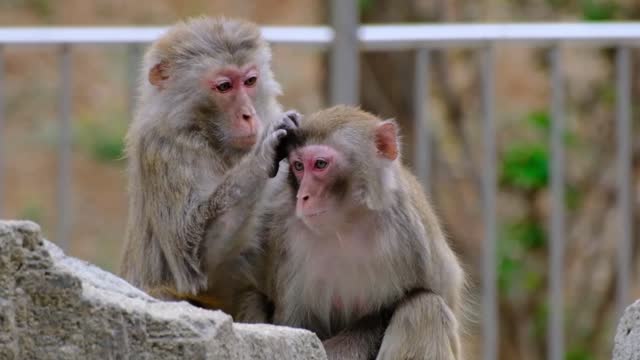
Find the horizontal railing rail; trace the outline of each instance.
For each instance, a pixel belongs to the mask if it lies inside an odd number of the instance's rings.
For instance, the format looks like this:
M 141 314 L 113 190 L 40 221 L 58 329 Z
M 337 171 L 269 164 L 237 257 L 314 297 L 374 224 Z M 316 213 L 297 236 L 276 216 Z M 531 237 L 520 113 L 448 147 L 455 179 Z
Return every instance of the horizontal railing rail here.
M 367 25 L 360 26 L 357 32 L 357 37 L 363 49 L 388 51 L 398 49 L 415 49 L 428 46 L 473 46 L 487 42 L 542 43 L 552 43 L 565 41 L 590 43 L 599 45 L 614 44 L 640 45 L 640 23 L 570 23 L 484 24 L 420 24 L 413 25 L 401 24 Z M 121 44 L 150 43 L 166 31 L 168 27 L 0 27 L 0 44 L 10 45 Z M 334 30 L 327 26 L 262 26 L 263 36 L 273 44 L 327 48 L 333 43 Z

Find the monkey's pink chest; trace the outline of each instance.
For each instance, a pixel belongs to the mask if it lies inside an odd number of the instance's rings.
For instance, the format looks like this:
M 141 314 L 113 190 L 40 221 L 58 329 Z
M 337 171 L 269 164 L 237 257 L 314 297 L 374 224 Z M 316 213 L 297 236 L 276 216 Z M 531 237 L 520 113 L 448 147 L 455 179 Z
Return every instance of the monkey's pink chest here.
M 345 311 L 358 314 L 360 313 L 364 313 L 366 308 L 366 303 L 362 298 L 358 297 L 348 303 L 345 302 L 342 297 L 338 294 L 334 294 L 332 297 L 332 308 L 339 311 Z

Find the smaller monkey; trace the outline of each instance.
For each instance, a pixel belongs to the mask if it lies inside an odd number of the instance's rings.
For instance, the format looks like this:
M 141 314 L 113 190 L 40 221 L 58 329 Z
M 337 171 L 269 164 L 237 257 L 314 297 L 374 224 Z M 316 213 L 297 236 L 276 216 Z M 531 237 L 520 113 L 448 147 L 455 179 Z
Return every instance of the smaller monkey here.
M 168 300 L 186 300 L 203 307 L 220 309 L 233 315 L 235 307 L 235 291 L 246 266 L 240 254 L 246 247 L 250 247 L 254 208 L 260 201 L 269 178 L 278 170 L 274 157 L 280 141 L 288 130 L 297 127 L 298 115 L 294 112 L 283 113 L 277 97 L 282 92 L 271 71 L 271 52 L 258 27 L 248 21 L 201 17 L 177 24 L 151 46 L 144 57 L 145 78 L 141 79 L 140 96 L 135 118 L 127 134 L 127 154 L 129 162 L 129 218 L 121 271 L 125 279 L 156 297 Z
M 261 241 L 261 251 L 252 254 L 256 272 L 253 289 L 245 291 L 239 312 L 240 321 L 265 322 L 309 329 L 319 336 L 330 359 L 427 359 L 448 360 L 461 359 L 458 318 L 464 279 L 463 270 L 448 243 L 418 181 L 400 162 L 400 144 L 396 122 L 390 120 L 384 121 L 357 108 L 338 106 L 311 115 L 281 143 L 290 165 L 287 180 L 264 213 L 258 235 Z

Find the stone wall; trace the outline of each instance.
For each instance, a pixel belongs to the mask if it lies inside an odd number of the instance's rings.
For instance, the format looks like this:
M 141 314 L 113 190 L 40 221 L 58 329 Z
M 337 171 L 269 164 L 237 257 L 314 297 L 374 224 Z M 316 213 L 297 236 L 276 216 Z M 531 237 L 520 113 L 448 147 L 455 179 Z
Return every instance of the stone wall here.
M 615 340 L 613 355 L 613 360 L 640 360 L 640 299 L 627 308 L 618 325 Z
M 38 225 L 30 222 L 0 221 L 0 359 L 236 359 L 326 359 L 325 353 L 318 338 L 308 331 L 267 325 L 250 325 L 233 323 L 231 318 L 222 312 L 199 309 L 186 303 L 168 303 L 154 299 L 119 278 L 88 263 L 66 256 L 54 244 L 42 239 Z

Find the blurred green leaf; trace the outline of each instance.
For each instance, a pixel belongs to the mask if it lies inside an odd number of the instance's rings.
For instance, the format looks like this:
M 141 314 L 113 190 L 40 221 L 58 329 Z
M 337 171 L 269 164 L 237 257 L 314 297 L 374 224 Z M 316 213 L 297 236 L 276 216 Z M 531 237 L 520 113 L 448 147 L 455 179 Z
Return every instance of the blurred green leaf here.
M 513 146 L 503 155 L 501 166 L 501 183 L 508 186 L 525 190 L 536 190 L 547 186 L 549 177 L 548 172 L 549 155 L 546 147 L 540 144 L 523 144 Z
M 546 335 L 547 328 L 548 310 L 548 306 L 546 301 L 541 301 L 543 302 L 538 303 L 535 310 L 534 315 L 534 325 L 533 323 L 535 337 L 541 339 L 545 339 Z
M 24 4 L 26 8 L 27 8 L 38 16 L 45 18 L 50 18 L 53 14 L 54 4 L 49 0 L 24 0 Z
M 358 4 L 360 12 L 361 13 L 365 12 L 371 9 L 375 2 L 375 0 L 358 0 Z
M 125 143 L 124 140 L 126 132 L 127 122 L 122 118 L 111 113 L 106 120 L 98 121 L 95 119 L 80 119 L 77 129 L 74 129 L 79 144 L 90 153 L 93 158 L 99 161 L 108 162 L 118 162 L 123 159 Z
M 593 355 L 589 353 L 587 349 L 585 349 L 582 347 L 578 347 L 574 346 L 566 352 L 565 357 L 566 360 L 593 360 L 595 359 Z
M 550 126 L 551 122 L 550 117 L 548 111 L 543 111 L 537 110 L 539 111 L 534 111 L 528 114 L 525 119 L 528 123 L 541 130 L 546 134 L 550 131 Z
M 528 271 L 525 275 L 524 284 L 524 288 L 528 291 L 536 291 L 542 288 L 544 284 L 543 281 L 544 279 L 541 273 L 536 271 Z
M 612 20 L 615 16 L 617 12 L 618 8 L 616 4 L 612 1 L 608 0 L 582 0 L 581 4 L 582 10 L 582 16 L 585 21 L 607 21 Z
M 551 125 L 552 121 L 551 117 L 548 111 L 538 110 L 530 113 L 526 116 L 525 121 L 529 124 L 541 131 L 544 136 L 544 140 L 548 140 L 551 129 Z M 564 137 L 564 143 L 570 146 L 576 145 L 578 140 L 577 136 L 573 132 L 566 131 Z
M 512 289 L 514 284 L 517 283 L 519 278 L 522 271 L 522 262 L 506 254 L 502 254 L 499 258 L 498 263 L 497 276 L 498 274 L 498 286 L 501 292 L 508 293 Z
M 582 194 L 578 188 L 575 185 L 569 184 L 566 187 L 565 197 L 567 206 L 568 209 L 573 210 L 577 209 L 580 205 L 582 198 Z
M 106 131 L 97 131 L 93 133 L 93 142 L 91 148 L 92 154 L 97 160 L 104 161 L 117 161 L 121 160 L 124 154 L 124 145 L 123 134 Z
M 537 223 L 530 220 L 525 220 L 507 225 L 506 234 L 507 237 L 521 244 L 524 249 L 530 250 L 542 248 L 546 243 L 546 234 L 543 228 Z
M 34 200 L 30 200 L 25 207 L 22 208 L 19 212 L 18 218 L 20 219 L 29 220 L 41 224 L 44 217 L 44 210 L 40 204 L 40 203 Z

